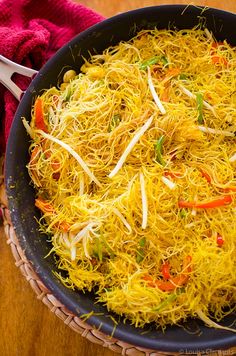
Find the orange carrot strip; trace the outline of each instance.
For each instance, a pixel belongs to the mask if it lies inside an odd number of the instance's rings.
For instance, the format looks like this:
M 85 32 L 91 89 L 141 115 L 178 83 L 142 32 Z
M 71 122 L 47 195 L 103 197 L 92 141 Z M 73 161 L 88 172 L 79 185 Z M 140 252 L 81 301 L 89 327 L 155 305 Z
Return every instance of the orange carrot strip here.
M 43 213 L 48 213 L 52 215 L 56 214 L 56 212 L 52 205 L 42 198 L 37 198 L 35 201 L 35 206 L 40 209 Z M 54 227 L 64 231 L 66 232 L 69 231 L 69 230 L 71 226 L 68 222 L 64 221 L 62 221 L 54 224 Z
M 52 205 L 45 200 L 41 198 L 37 198 L 35 201 L 35 206 L 39 208 L 43 213 L 55 213 L 55 210 Z
M 59 222 L 54 225 L 54 227 L 58 228 L 59 229 L 65 231 L 63 232 L 68 232 L 71 226 L 68 222 L 64 221 L 60 222 Z
M 228 62 L 224 57 L 213 55 L 215 56 L 211 56 L 213 57 L 211 58 L 213 63 L 216 64 L 221 64 L 225 66 L 227 66 Z
M 170 86 L 165 86 L 163 93 L 161 97 L 161 101 L 165 102 L 169 102 L 170 97 L 169 96 Z
M 36 158 L 40 150 L 40 147 L 39 146 L 35 146 L 31 153 L 30 162 L 28 162 L 32 165 L 36 164 L 37 163 L 37 159 Z
M 166 84 L 174 77 L 180 74 L 181 70 L 178 68 L 171 68 L 173 69 L 168 69 L 162 81 L 162 85 L 163 83 L 165 86 L 164 92 L 162 98 L 163 101 L 169 101 L 169 83 L 167 86 Z
M 164 176 L 166 177 L 170 176 L 169 177 L 173 178 L 177 178 L 182 176 L 182 174 L 178 172 L 176 172 L 164 171 Z
M 228 65 L 228 61 L 223 56 L 216 54 L 217 52 L 217 48 L 223 43 L 219 42 L 213 42 L 211 46 L 211 51 L 210 49 L 212 63 L 216 65 L 220 64 L 221 65 L 227 66 Z
M 166 73 L 165 78 L 171 79 L 172 78 L 175 76 L 179 75 L 181 71 L 180 68 L 171 68 L 173 69 L 168 69 L 168 71 Z

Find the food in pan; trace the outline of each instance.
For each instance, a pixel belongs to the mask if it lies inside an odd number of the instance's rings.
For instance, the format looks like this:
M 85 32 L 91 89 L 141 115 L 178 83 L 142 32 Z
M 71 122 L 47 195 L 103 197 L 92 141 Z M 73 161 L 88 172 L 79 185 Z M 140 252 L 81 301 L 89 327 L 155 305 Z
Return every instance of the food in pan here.
M 128 42 L 123 42 L 85 60 L 78 75 L 72 68 L 66 72 L 62 84 L 44 91 L 35 101 L 30 124 L 23 120 L 26 128 L 32 139 L 28 169 L 37 192 L 35 204 L 43 214 L 39 222 L 40 230 L 49 236 L 58 269 L 57 276 L 69 288 L 94 292 L 98 301 L 136 326 L 143 326 L 151 322 L 164 329 L 169 324 L 177 324 L 189 317 L 200 317 L 208 326 L 221 327 L 218 323 L 225 315 L 235 311 L 236 292 L 236 256 L 235 252 L 236 234 L 236 147 L 235 143 L 236 121 L 236 48 L 225 41 L 219 43 L 209 31 L 199 27 L 189 30 L 143 30 Z

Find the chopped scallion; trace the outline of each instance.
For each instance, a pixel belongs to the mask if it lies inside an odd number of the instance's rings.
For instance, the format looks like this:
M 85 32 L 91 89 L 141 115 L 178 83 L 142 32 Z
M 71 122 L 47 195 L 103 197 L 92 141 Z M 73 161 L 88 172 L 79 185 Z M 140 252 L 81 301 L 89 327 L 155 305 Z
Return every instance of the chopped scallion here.
M 116 128 L 119 124 L 121 120 L 121 118 L 120 114 L 114 114 L 112 118 L 108 128 L 108 132 L 110 132 Z
M 162 63 L 166 66 L 170 65 L 169 64 L 169 62 L 167 58 L 168 57 L 163 56 L 162 55 L 160 59 Z
M 146 238 L 144 237 L 140 239 L 139 244 L 140 247 L 137 249 L 136 262 L 139 263 L 143 261 L 144 257 L 144 249 L 146 242 Z
M 167 57 L 163 56 L 156 56 L 151 58 L 147 60 L 145 60 L 142 64 L 141 62 L 140 69 L 142 70 L 146 70 L 147 68 L 148 67 L 155 64 L 159 62 L 162 62 L 165 66 L 169 65 L 169 63 Z
M 140 69 L 142 70 L 146 70 L 147 68 L 148 67 L 152 65 L 157 63 L 158 62 L 160 58 L 155 56 L 156 57 L 153 57 L 145 61 L 140 65 Z
M 158 311 L 159 311 L 163 309 L 171 303 L 176 300 L 177 296 L 178 295 L 174 293 L 172 294 L 171 294 L 162 302 L 153 310 Z
M 157 141 L 155 145 L 155 158 L 158 163 L 159 163 L 163 166 L 167 165 L 166 164 L 166 163 L 163 158 L 162 153 L 163 155 L 163 146 L 164 140 L 165 138 L 163 134 Z
M 179 290 L 174 293 L 171 294 L 162 302 L 153 310 L 155 311 L 159 311 L 163 309 L 171 303 L 174 302 L 179 295 L 185 292 L 185 289 L 184 288 L 180 288 Z
M 196 99 L 198 114 L 198 123 L 201 124 L 203 123 L 203 95 L 201 93 L 197 93 L 196 95 Z
M 110 256 L 110 258 L 114 258 L 114 256 L 115 256 L 113 251 L 110 246 L 107 242 L 103 235 L 101 235 L 101 238 L 103 243 L 106 250 Z
M 100 237 L 96 237 L 95 242 L 96 240 L 96 253 L 100 262 L 102 262 L 103 258 L 102 245 L 102 241 L 101 243 Z
M 140 239 L 139 243 L 140 247 L 144 247 L 146 243 L 146 238 L 144 237 L 141 239 Z
M 186 74 L 182 73 L 179 75 L 179 79 L 182 80 L 187 80 L 188 78 Z
M 71 87 L 68 85 L 66 89 L 66 94 L 65 101 L 68 102 L 70 100 L 72 93 Z
M 179 214 L 180 214 L 181 219 L 182 218 L 185 218 L 187 215 L 187 213 L 185 209 L 181 209 Z

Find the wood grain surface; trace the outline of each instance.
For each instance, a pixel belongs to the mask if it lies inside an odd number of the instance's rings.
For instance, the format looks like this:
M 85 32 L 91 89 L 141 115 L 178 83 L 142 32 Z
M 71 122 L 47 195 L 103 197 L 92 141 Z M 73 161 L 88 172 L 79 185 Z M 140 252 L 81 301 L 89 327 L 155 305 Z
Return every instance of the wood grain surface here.
M 19 269 L 15 265 L 13 256 L 9 247 L 6 243 L 3 228 L 0 228 L 0 333 L 0 356 L 108 356 L 116 356 L 114 352 L 90 342 L 73 331 L 52 313 L 49 310 L 42 302 L 38 300 L 30 286 L 21 274 Z M 95 10 L 106 17 L 131 9 L 154 5 L 177 3 L 187 3 L 189 0 L 183 1 L 179 0 L 175 1 L 127 0 L 82 0 L 77 1 Z M 232 0 L 225 1 L 215 0 L 189 1 L 191 4 L 208 6 L 221 8 L 229 11 L 236 12 L 236 1 Z M 36 6 L 41 6 L 39 1 Z

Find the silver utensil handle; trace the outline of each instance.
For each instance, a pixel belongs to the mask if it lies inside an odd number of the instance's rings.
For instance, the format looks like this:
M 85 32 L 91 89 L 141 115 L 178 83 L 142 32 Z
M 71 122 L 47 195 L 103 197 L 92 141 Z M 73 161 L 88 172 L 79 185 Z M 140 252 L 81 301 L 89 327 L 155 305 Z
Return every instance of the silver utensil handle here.
M 19 102 L 21 98 L 24 93 L 12 80 L 11 78 L 14 73 L 17 73 L 31 78 L 38 73 L 38 71 L 31 69 L 15 63 L 1 55 L 0 56 L 0 83 L 2 83 L 15 97 Z

